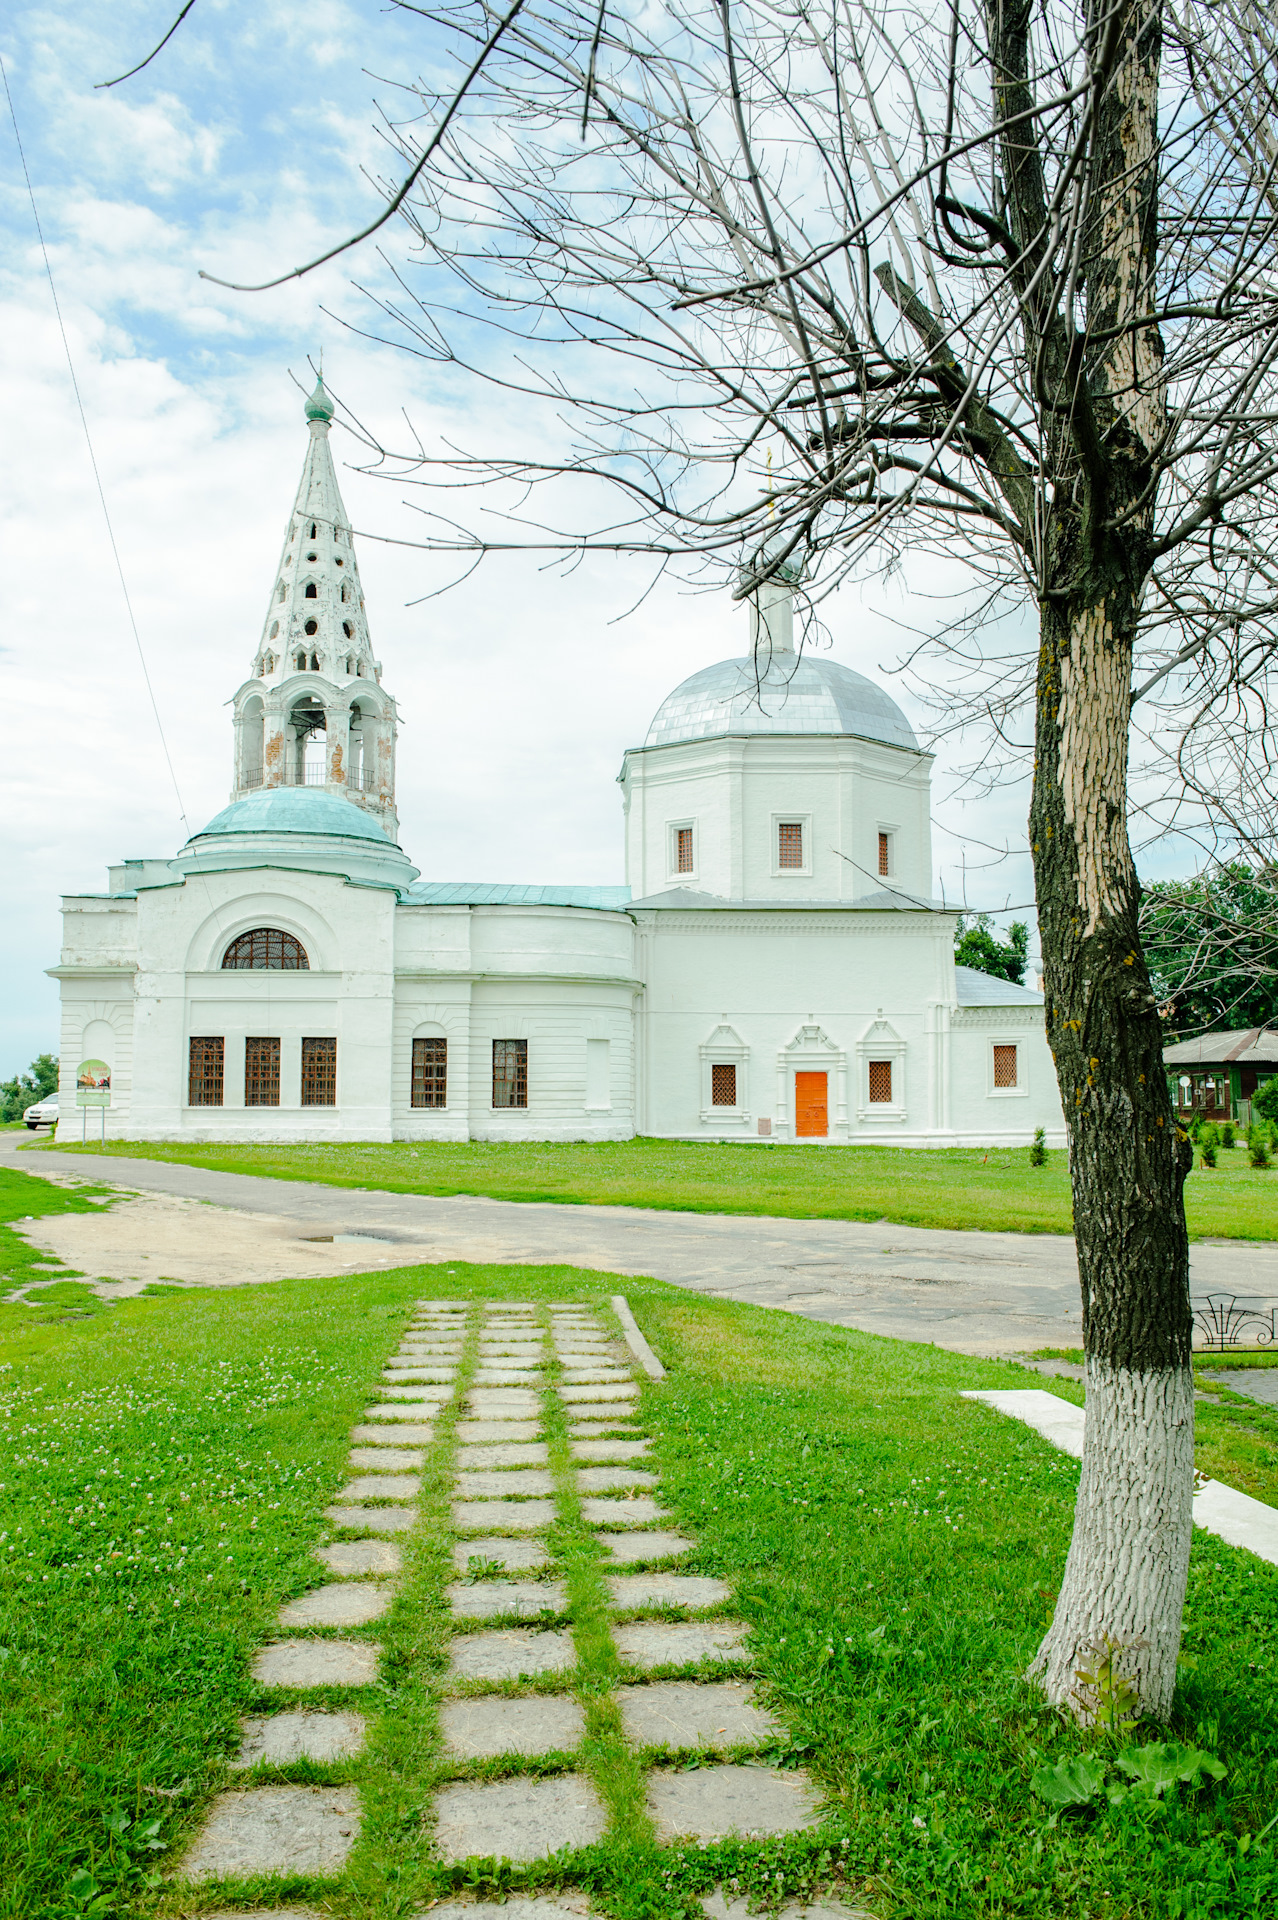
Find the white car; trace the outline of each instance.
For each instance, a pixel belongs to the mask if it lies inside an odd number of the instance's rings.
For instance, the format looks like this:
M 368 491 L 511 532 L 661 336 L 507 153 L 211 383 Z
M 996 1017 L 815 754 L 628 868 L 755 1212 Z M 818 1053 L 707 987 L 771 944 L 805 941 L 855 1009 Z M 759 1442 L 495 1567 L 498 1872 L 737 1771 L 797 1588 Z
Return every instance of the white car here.
M 55 1126 L 59 1118 L 59 1094 L 55 1092 L 40 1101 L 28 1107 L 23 1114 L 24 1122 L 29 1129 L 34 1130 L 42 1125 Z

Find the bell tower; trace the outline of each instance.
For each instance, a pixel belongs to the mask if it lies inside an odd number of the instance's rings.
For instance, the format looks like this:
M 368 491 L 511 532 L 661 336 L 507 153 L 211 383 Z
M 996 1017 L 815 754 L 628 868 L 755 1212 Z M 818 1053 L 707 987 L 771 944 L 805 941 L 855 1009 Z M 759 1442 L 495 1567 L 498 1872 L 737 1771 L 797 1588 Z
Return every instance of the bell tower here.
M 305 407 L 310 439 L 252 672 L 234 696 L 235 756 L 233 801 L 264 787 L 310 786 L 342 797 L 374 815 L 393 840 L 397 838 L 395 783 L 396 703 L 381 687 L 381 663 L 373 657 L 350 521 L 342 501 L 328 438 L 334 407 L 320 376 Z

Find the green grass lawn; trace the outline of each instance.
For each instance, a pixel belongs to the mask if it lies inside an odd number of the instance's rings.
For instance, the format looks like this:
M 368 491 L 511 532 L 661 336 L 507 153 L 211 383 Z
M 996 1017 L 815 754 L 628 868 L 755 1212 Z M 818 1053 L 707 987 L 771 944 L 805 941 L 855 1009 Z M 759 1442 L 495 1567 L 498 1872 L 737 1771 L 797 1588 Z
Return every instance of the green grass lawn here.
M 1066 1726 L 1020 1678 L 1046 1623 L 1069 1537 L 1078 1466 L 1023 1426 L 959 1398 L 961 1387 L 1050 1384 L 1021 1369 L 688 1294 L 657 1283 L 558 1268 L 474 1267 L 452 1265 L 225 1290 L 177 1290 L 4 1332 L 0 1403 L 7 1430 L 0 1546 L 0 1914 L 9 1920 L 189 1914 L 226 1903 L 228 1889 L 168 1894 L 162 1881 L 226 1775 L 240 1717 L 265 1707 L 248 1671 L 282 1601 L 328 1578 L 310 1553 L 345 1468 L 346 1435 L 417 1297 L 606 1300 L 620 1286 L 671 1373 L 643 1394 L 668 1503 L 701 1546 L 691 1569 L 728 1578 L 757 1641 L 760 1691 L 789 1729 L 770 1760 L 809 1767 L 831 1810 L 818 1834 L 657 1852 L 641 1812 L 641 1779 L 618 1743 L 596 1565 L 571 1509 L 558 1530 L 594 1686 L 583 1765 L 615 1815 L 610 1836 L 564 1866 L 463 1876 L 432 1863 L 424 1819 L 439 1770 L 435 1706 L 446 1638 L 448 1420 L 427 1455 L 422 1525 L 408 1541 L 405 1577 L 392 1613 L 370 1630 L 385 1650 L 379 1684 L 343 1701 L 371 1716 L 368 1752 L 343 1768 L 292 1767 L 269 1778 L 358 1783 L 364 1832 L 343 1880 L 235 1884 L 233 1905 L 319 1903 L 338 1920 L 405 1920 L 463 1885 L 485 1898 L 522 1885 L 584 1887 L 614 1920 L 686 1920 L 716 1880 L 776 1901 L 832 1884 L 880 1915 L 989 1920 L 1147 1920 L 1268 1915 L 1278 1909 L 1278 1829 L 1259 1837 L 1278 1804 L 1278 1571 L 1201 1533 L 1194 1541 L 1185 1650 L 1171 1736 L 1212 1751 L 1228 1770 L 1222 1783 L 1053 1816 L 1029 1785 L 1036 1768 L 1106 1744 Z M 1278 1505 L 1278 1413 L 1248 1409 L 1246 1442 L 1268 1435 L 1252 1489 Z M 1200 1409 L 1200 1435 L 1237 1485 L 1243 1460 L 1220 1409 Z M 9 1215 L 92 1201 L 9 1175 Z
M 1045 1167 L 1030 1167 L 1027 1149 L 907 1149 L 887 1147 L 811 1147 L 698 1143 L 639 1139 L 622 1143 L 392 1144 L 243 1146 L 234 1144 L 113 1143 L 111 1153 L 285 1179 L 430 1195 L 474 1194 L 509 1200 L 604 1204 L 719 1213 L 864 1220 L 954 1229 L 1063 1233 L 1072 1231 L 1066 1153 L 1052 1152 Z M 1186 1205 L 1192 1238 L 1278 1238 L 1278 1169 L 1252 1170 L 1243 1149 L 1220 1153 L 1216 1170 L 1194 1169 L 1186 1186 Z M 92 1155 L 94 1149 L 71 1145 L 60 1150 Z

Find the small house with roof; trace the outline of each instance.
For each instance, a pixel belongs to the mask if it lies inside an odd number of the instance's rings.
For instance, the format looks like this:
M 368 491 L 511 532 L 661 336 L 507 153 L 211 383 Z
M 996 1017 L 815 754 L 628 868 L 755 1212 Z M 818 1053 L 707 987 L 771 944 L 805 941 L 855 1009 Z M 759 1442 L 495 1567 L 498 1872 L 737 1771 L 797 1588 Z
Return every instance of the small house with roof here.
M 1251 1102 L 1260 1085 L 1278 1071 L 1278 1032 L 1262 1029 L 1211 1032 L 1164 1047 L 1164 1059 L 1173 1105 L 1179 1118 L 1186 1123 L 1196 1115 L 1214 1121 L 1231 1120 L 1248 1127 L 1252 1119 Z
M 690 675 L 667 699 L 620 769 L 627 883 L 613 887 L 501 885 L 423 877 L 399 845 L 394 779 L 399 715 L 374 655 L 353 540 L 328 443 L 332 406 L 321 381 L 307 404 L 309 443 L 256 654 L 235 696 L 231 801 L 173 857 L 129 859 L 110 869 L 105 893 L 66 897 L 61 961 L 63 1093 L 70 1104 L 77 1062 L 93 1057 L 112 1069 L 108 1136 L 259 1141 L 673 1138 L 926 1145 L 1025 1143 L 1041 1125 L 1054 1145 L 1065 1137 L 1040 995 L 954 964 L 955 911 L 931 898 L 931 759 L 885 691 L 829 657 L 795 653 L 791 582 L 769 582 L 752 608 L 750 652 Z

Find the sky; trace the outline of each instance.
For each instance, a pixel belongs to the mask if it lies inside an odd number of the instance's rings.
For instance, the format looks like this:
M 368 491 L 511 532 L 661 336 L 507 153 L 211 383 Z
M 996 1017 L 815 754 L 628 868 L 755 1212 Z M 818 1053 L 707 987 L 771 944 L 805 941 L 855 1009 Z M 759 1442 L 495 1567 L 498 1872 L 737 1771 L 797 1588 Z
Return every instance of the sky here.
M 441 367 L 368 339 L 368 288 L 384 287 L 404 245 L 401 230 L 307 278 L 264 295 L 234 294 L 199 278 L 199 271 L 254 281 L 296 265 L 367 221 L 379 206 L 366 172 L 397 173 L 375 128 L 378 103 L 396 103 L 394 79 L 448 75 L 447 51 L 422 20 L 363 0 L 200 2 L 157 61 L 122 87 L 98 87 L 150 51 L 177 11 L 169 0 L 17 4 L 0 27 L 0 45 L 139 640 L 135 642 L 94 479 L 13 133 L 0 101 L 0 433 L 0 561 L 7 587 L 0 656 L 10 720 L 3 774 L 5 909 L 0 944 L 0 1078 L 57 1044 L 58 895 L 103 890 L 109 861 L 174 853 L 230 796 L 230 696 L 250 670 L 307 441 L 300 403 L 322 352 L 327 382 L 351 413 L 402 445 L 410 425 L 429 443 L 504 444 L 509 403 Z M 668 691 L 696 669 L 746 650 L 746 615 L 725 596 L 661 585 L 645 599 L 639 562 L 598 555 L 565 572 L 526 554 L 500 558 L 445 593 L 457 566 L 412 548 L 422 528 L 410 488 L 358 471 L 362 449 L 336 426 L 333 449 L 354 527 L 375 650 L 402 712 L 397 781 L 402 844 L 426 878 L 617 884 L 624 879 L 618 768 Z M 982 798 L 956 795 L 956 768 L 973 748 L 940 742 L 934 788 L 936 887 L 947 899 L 1017 919 L 1031 897 L 1023 777 Z M 927 719 L 894 672 L 906 644 L 902 625 L 925 625 L 948 582 L 907 570 L 900 580 L 851 584 L 822 609 L 834 660 L 882 681 L 924 733 Z

